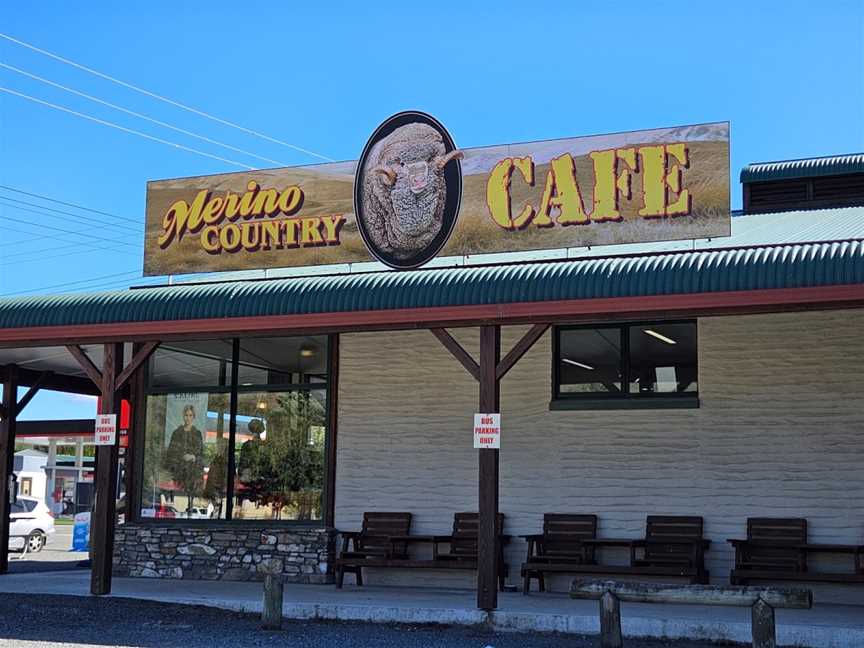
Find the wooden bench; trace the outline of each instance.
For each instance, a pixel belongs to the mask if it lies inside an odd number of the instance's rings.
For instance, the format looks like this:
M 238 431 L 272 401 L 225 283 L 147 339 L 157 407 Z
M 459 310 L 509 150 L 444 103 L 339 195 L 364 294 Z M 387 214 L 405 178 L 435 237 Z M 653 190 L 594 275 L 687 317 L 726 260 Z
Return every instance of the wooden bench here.
M 477 570 L 479 515 L 475 512 L 454 513 L 452 533 L 448 535 L 409 535 L 410 514 L 405 513 L 375 514 L 364 514 L 364 531 L 343 533 L 343 550 L 335 563 L 337 587 L 342 587 L 345 572 L 355 573 L 357 585 L 362 585 L 362 567 L 411 569 L 412 568 Z M 500 512 L 497 519 L 498 542 L 498 584 L 502 592 L 507 574 L 507 567 L 503 559 L 503 545 L 510 539 L 503 534 L 504 515 Z M 432 548 L 432 558 L 420 558 L 408 555 L 408 546 L 419 543 L 430 544 Z M 391 532 L 393 516 L 407 516 L 402 533 Z M 375 518 L 377 525 L 367 529 L 367 515 L 387 516 L 391 518 Z M 355 549 L 349 552 L 348 539 L 354 539 Z
M 432 536 L 433 553 L 432 558 L 432 564 L 427 566 L 434 568 L 477 569 L 478 553 L 479 513 L 474 512 L 464 512 L 454 514 L 452 533 L 448 536 L 444 535 Z M 503 546 L 510 538 L 503 534 L 504 514 L 498 512 L 496 522 L 496 533 L 499 539 L 497 560 L 498 566 L 498 580 L 499 590 L 503 591 L 508 570 L 503 554 Z M 442 545 L 448 545 L 448 551 L 441 551 Z
M 693 516 L 646 516 L 646 534 L 644 539 L 622 539 L 606 538 L 581 540 L 581 544 L 597 549 L 604 547 L 628 548 L 630 552 L 630 565 L 610 565 L 593 563 L 552 563 L 544 567 L 544 572 L 643 576 L 650 577 L 670 576 L 687 578 L 694 584 L 708 583 L 709 573 L 704 566 L 704 553 L 711 542 L 703 538 L 703 518 Z
M 864 545 L 826 544 L 807 543 L 807 520 L 802 518 L 747 518 L 747 540 L 731 539 L 727 540 L 735 549 L 735 565 L 730 574 L 730 583 L 743 585 L 754 579 L 833 582 L 838 583 L 864 583 Z M 838 572 L 810 571 L 808 564 L 808 556 L 813 553 L 849 554 L 853 559 L 853 568 L 851 572 Z
M 592 540 L 596 539 L 597 516 L 590 514 L 567 514 L 545 513 L 543 521 L 543 533 L 520 536 L 527 541 L 528 546 L 526 562 L 522 564 L 521 573 L 523 581 L 523 594 L 527 594 L 530 590 L 531 579 L 537 579 L 539 592 L 545 591 L 544 571 L 561 571 L 572 565 L 595 564 L 595 550 L 593 546 L 584 544 L 583 540 Z
M 392 543 L 390 539 L 394 536 L 405 536 L 409 534 L 412 514 L 407 512 L 364 512 L 361 532 L 339 531 L 342 538 L 342 549 L 335 563 L 336 584 L 338 588 L 342 588 L 345 572 L 354 573 L 357 586 L 362 586 L 362 568 L 375 561 L 402 560 L 407 559 L 407 543 Z

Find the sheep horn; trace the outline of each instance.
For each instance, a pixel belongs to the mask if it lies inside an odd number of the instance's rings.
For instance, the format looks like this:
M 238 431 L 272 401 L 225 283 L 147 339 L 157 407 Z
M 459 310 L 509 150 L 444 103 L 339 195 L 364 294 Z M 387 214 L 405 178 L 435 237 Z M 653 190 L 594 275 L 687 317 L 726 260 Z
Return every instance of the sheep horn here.
M 380 174 L 383 176 L 382 180 L 389 185 L 393 185 L 396 180 L 396 172 L 389 166 L 378 166 L 373 169 L 373 172 Z
M 451 160 L 456 159 L 464 159 L 464 154 L 461 150 L 455 149 L 442 156 L 438 157 L 436 161 L 436 165 L 439 170 L 443 169 Z

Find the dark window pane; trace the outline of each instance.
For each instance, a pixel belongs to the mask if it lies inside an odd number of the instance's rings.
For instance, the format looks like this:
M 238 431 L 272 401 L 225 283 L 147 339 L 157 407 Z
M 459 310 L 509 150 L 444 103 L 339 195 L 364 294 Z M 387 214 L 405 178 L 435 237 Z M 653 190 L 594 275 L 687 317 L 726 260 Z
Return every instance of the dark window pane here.
M 601 328 L 599 329 L 573 329 L 560 331 L 558 369 L 560 394 L 591 393 L 621 394 L 621 337 L 619 328 Z
M 233 519 L 321 520 L 323 516 L 322 497 L 325 470 L 324 459 L 326 428 L 326 389 L 276 392 L 248 392 L 239 394 L 238 403 L 235 453 L 237 470 L 233 511 Z
M 208 519 L 225 517 L 230 407 L 230 395 L 226 393 L 205 393 L 175 393 L 147 396 L 147 403 L 141 505 L 140 517 Z
M 297 384 L 326 381 L 327 338 L 323 336 L 315 337 L 253 338 L 241 339 L 240 344 L 238 382 L 240 386 Z
M 670 324 L 662 323 L 631 326 L 629 330 L 630 358 L 630 392 L 634 394 L 697 392 L 697 328 L 695 322 Z
M 232 349 L 232 340 L 208 340 L 177 343 L 167 343 L 156 350 L 151 360 L 149 377 L 151 389 L 179 389 L 191 387 L 222 387 L 230 385 Z

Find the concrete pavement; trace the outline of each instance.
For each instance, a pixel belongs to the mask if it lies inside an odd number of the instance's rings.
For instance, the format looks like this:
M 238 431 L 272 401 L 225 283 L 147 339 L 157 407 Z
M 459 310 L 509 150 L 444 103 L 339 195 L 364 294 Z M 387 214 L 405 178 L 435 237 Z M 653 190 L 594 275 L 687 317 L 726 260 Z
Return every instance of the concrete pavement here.
M 11 573 L 30 573 L 42 571 L 53 571 L 82 568 L 82 562 L 89 559 L 88 552 L 71 552 L 73 528 L 71 525 L 59 525 L 55 525 L 55 533 L 49 536 L 46 544 L 41 552 L 22 554 L 18 552 L 10 553 L 9 569 Z
M 285 585 L 283 613 L 287 619 L 385 622 L 414 624 L 485 625 L 497 630 L 597 634 L 599 626 L 596 601 L 572 601 L 566 595 L 546 593 L 526 596 L 516 593 L 499 594 L 499 609 L 489 614 L 476 610 L 474 591 L 419 588 L 346 586 L 342 591 L 327 585 Z M 622 624 L 625 635 L 635 637 L 750 642 L 750 609 L 672 605 L 622 604 Z M 208 606 L 237 611 L 260 613 L 262 604 L 262 583 L 115 578 L 112 596 L 136 599 Z M 864 645 L 864 608 L 857 606 L 816 604 L 812 610 L 777 610 L 777 634 L 779 645 L 819 648 L 859 648 Z M 89 596 L 89 571 L 30 574 L 10 574 L 0 577 L 0 592 Z

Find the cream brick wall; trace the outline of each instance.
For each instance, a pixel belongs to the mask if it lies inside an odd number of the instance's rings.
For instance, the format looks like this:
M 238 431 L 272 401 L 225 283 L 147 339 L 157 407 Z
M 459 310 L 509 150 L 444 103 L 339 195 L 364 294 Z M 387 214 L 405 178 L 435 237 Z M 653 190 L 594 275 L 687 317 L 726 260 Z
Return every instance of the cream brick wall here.
M 706 559 L 714 582 L 727 582 L 733 555 L 725 538 L 744 536 L 745 517 L 760 515 L 807 517 L 812 541 L 864 543 L 864 310 L 851 310 L 699 319 L 699 410 L 588 411 L 548 411 L 551 391 L 551 333 L 547 333 L 503 380 L 500 509 L 506 516 L 506 532 L 512 535 L 538 532 L 544 512 L 589 512 L 599 514 L 599 536 L 640 537 L 647 513 L 703 515 L 706 535 L 714 543 Z M 478 397 L 476 383 L 428 331 L 344 334 L 341 341 L 336 508 L 337 529 L 359 528 L 363 510 L 405 510 L 414 513 L 414 533 L 446 533 L 454 512 L 477 509 L 477 452 L 473 450 L 470 428 Z M 472 586 L 469 574 L 387 571 L 370 574 L 370 582 L 407 582 Z M 864 588 L 815 587 L 819 600 L 864 600 Z M 524 544 L 515 541 L 505 551 L 514 584 L 524 555 Z M 476 328 L 452 331 L 476 358 L 479 336 Z M 502 333 L 502 356 L 522 334 L 527 327 L 506 327 Z

